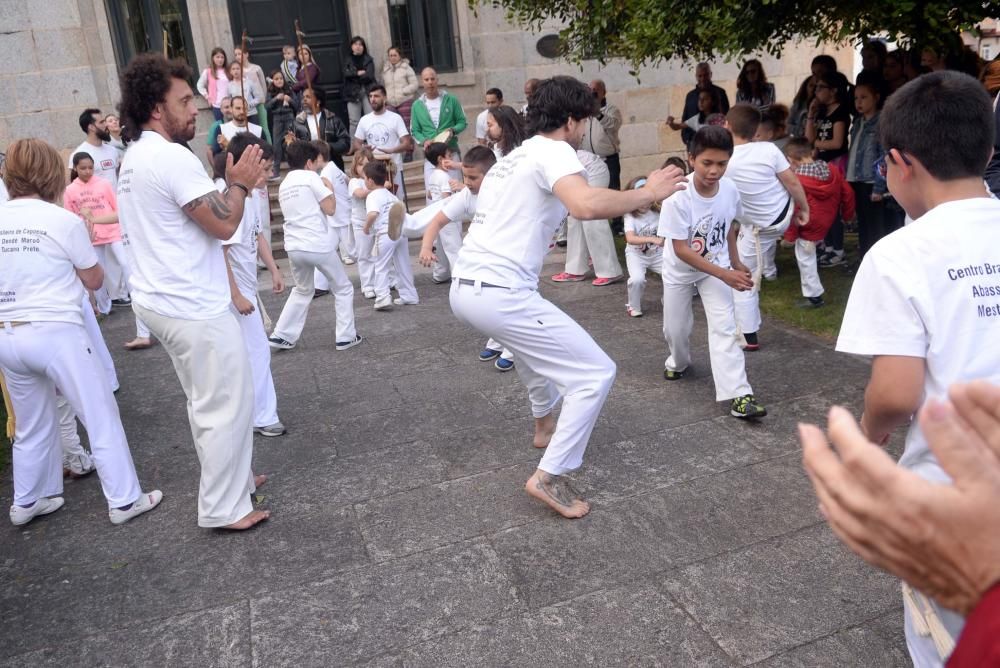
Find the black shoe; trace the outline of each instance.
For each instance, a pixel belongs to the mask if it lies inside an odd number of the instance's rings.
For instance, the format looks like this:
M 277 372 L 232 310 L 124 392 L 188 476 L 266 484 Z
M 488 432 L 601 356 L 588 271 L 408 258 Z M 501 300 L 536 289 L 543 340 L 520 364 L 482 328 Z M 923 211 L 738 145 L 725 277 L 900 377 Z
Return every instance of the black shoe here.
M 665 379 L 669 381 L 673 381 L 682 379 L 686 374 L 686 370 L 677 371 L 665 369 L 663 373 Z
M 123 299 L 112 299 L 111 302 L 112 306 L 117 307 L 122 307 L 131 306 L 132 302 L 130 298 L 125 298 Z
M 753 332 L 754 333 L 744 333 L 743 335 L 745 342 L 745 350 L 750 351 L 756 351 L 760 348 L 758 340 L 757 333 Z
M 358 334 L 352 340 L 340 342 L 336 342 L 335 346 L 336 350 L 341 351 L 346 350 L 360 344 L 363 340 L 362 336 Z
M 555 245 L 561 248 L 565 248 L 566 247 L 568 242 L 565 240 L 557 240 Z
M 796 306 L 803 309 L 814 308 L 819 308 L 824 306 L 825 302 L 822 296 L 817 297 L 810 297 L 797 301 Z
M 313 297 L 313 299 L 325 296 L 330 294 L 330 290 L 325 290 L 315 289 Z

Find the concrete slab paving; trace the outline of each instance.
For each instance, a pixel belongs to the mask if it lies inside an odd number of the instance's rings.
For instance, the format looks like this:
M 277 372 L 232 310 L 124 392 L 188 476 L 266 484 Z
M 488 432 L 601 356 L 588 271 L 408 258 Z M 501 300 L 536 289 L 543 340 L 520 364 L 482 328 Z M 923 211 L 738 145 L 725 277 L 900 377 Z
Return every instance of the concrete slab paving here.
M 523 484 L 541 453 L 531 447 L 532 422 L 527 395 L 516 373 L 503 374 L 476 358 L 486 339 L 452 317 L 446 285 L 432 285 L 427 269 L 415 268 L 421 304 L 379 313 L 357 292 L 357 327 L 367 342 L 348 351 L 334 351 L 334 298 L 316 299 L 299 346 L 273 356 L 272 366 L 286 437 L 255 440 L 254 469 L 272 475 L 256 502 L 274 513 L 268 524 L 241 536 L 196 527 L 197 464 L 180 387 L 163 347 L 128 353 L 120 348 L 135 326 L 128 310 L 115 311 L 102 325 L 120 376 L 119 406 L 141 481 L 166 494 L 161 508 L 122 527 L 112 527 L 96 478 L 65 483 L 66 507 L 23 528 L 0 528 L 0 665 L 215 666 L 581 666 L 779 666 L 906 665 L 897 583 L 847 553 L 823 524 L 800 464 L 794 426 L 801 421 L 822 421 L 831 402 L 859 409 L 867 364 L 833 352 L 831 343 L 767 322 L 761 332 L 762 350 L 746 357 L 752 384 L 771 414 L 757 425 L 738 422 L 714 399 L 704 319 L 697 300 L 691 376 L 671 384 L 661 378 L 665 349 L 656 280 L 648 283 L 644 318 L 626 317 L 624 283 L 604 288 L 542 280 L 541 291 L 581 323 L 618 364 L 618 376 L 575 480 L 594 505 L 590 517 L 565 522 L 523 494 Z M 262 288 L 262 302 L 275 321 L 285 298 Z M 10 469 L 0 478 L 0 503 L 11 503 Z M 562 254 L 547 257 L 544 277 L 562 270 Z

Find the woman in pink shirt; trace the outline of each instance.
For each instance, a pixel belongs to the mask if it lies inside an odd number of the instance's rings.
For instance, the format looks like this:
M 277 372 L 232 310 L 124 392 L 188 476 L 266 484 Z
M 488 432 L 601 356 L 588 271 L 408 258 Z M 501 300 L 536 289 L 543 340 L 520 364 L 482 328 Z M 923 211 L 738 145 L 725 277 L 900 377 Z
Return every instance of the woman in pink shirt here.
M 100 264 L 106 265 L 107 253 L 111 252 L 123 272 L 126 285 L 129 285 L 129 266 L 119 225 L 117 201 L 110 182 L 95 175 L 93 158 L 87 153 L 80 152 L 73 155 L 72 182 L 67 186 L 63 198 L 64 207 L 82 218 L 86 224 Z M 149 347 L 151 343 L 148 330 L 137 317 L 137 338 L 125 344 L 126 348 L 132 349 Z M 98 310 L 104 314 L 109 313 L 112 307 L 110 296 L 105 286 L 94 292 Z

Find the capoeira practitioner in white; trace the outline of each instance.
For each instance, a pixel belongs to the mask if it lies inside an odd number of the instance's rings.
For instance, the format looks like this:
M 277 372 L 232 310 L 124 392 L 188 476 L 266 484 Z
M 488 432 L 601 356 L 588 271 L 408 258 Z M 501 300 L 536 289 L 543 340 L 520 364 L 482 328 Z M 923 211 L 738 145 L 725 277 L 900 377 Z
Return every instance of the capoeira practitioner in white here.
M 312 142 L 318 151 L 322 166 L 319 172 L 323 184 L 333 192 L 335 201 L 335 209 L 333 215 L 327 217 L 330 233 L 333 237 L 332 242 L 337 249 L 344 265 L 354 264 L 357 253 L 357 245 L 351 218 L 352 199 L 349 192 L 349 181 L 346 175 L 335 162 L 331 161 L 329 145 L 323 141 L 317 140 Z M 330 291 L 330 283 L 320 270 L 316 269 L 314 273 L 314 288 L 319 291 Z
M 627 314 L 631 317 L 639 317 L 643 316 L 642 305 L 642 297 L 646 283 L 646 273 L 650 270 L 662 276 L 662 262 L 664 239 L 657 235 L 659 223 L 659 207 L 644 207 L 624 215 L 624 229 L 626 242 L 625 257 L 629 276 L 627 284 L 628 301 L 626 307 Z M 644 177 L 636 177 L 626 186 L 628 190 L 643 187 L 648 179 Z
M 220 195 L 198 158 L 183 143 L 194 139 L 197 114 L 189 67 L 156 54 L 142 54 L 134 58 L 122 74 L 120 109 L 124 126 L 135 138 L 124 158 L 120 174 L 118 196 L 122 223 L 128 236 L 133 280 L 133 308 L 168 352 L 186 396 L 192 434 L 201 467 L 198 507 L 199 526 L 245 530 L 268 518 L 271 513 L 253 509 L 251 495 L 267 477 L 254 477 L 251 470 L 252 447 L 253 387 L 251 371 L 239 323 L 230 308 L 231 296 L 221 241 L 232 237 L 239 227 L 247 195 L 266 172 L 260 147 L 249 147 L 237 164 L 228 157 L 226 175 L 230 188 Z
M 618 257 L 608 219 L 586 220 L 579 220 L 571 216 L 568 220 L 565 228 L 567 245 L 565 271 L 552 276 L 553 282 L 571 282 L 582 281 L 589 270 L 588 260 L 592 262 L 596 278 L 591 282 L 595 286 L 606 286 L 620 281 L 624 276 Z M 607 188 L 610 180 L 610 173 L 603 159 L 599 155 L 578 149 L 577 154 L 581 163 L 585 167 L 588 184 L 598 188 Z
M 271 273 L 273 292 L 280 293 L 285 289 L 281 272 L 276 265 L 267 242 L 260 233 L 261 218 L 252 194 L 246 200 L 242 219 L 236 233 L 223 243 L 232 297 L 232 308 L 237 314 L 251 368 L 254 390 L 253 428 L 255 433 L 268 437 L 282 436 L 286 431 L 278 416 L 276 394 L 271 369 L 271 352 L 262 315 L 259 308 L 258 283 L 256 262 L 259 256 Z M 227 151 L 236 163 L 249 145 L 261 146 L 266 163 L 273 155 L 271 147 L 249 133 L 239 133 L 228 143 Z
M 59 390 L 86 427 L 112 524 L 120 524 L 154 508 L 162 498 L 160 491 L 142 492 L 110 385 L 96 358 L 84 327 L 80 306 L 84 287 L 93 290 L 103 285 L 104 275 L 82 219 L 55 204 L 66 186 L 61 159 L 56 151 L 40 139 L 15 140 L 8 150 L 4 180 L 12 200 L 0 205 L 0 245 L 3 249 L 3 269 L 0 273 L 0 368 L 6 381 L 16 421 L 13 449 L 14 496 L 9 515 L 13 525 L 21 525 L 63 507 L 63 462 L 56 394 Z
M 561 477 L 579 467 L 594 425 L 615 377 L 616 365 L 578 324 L 537 292 L 539 272 L 558 226 L 568 212 L 580 221 L 615 217 L 663 199 L 678 189 L 684 175 L 674 167 L 653 172 L 644 188 L 623 192 L 589 187 L 576 151 L 589 117 L 596 112 L 596 102 L 588 86 L 570 77 L 561 76 L 543 81 L 529 101 L 528 127 L 538 133 L 505 157 L 488 172 L 479 193 L 476 214 L 453 271 L 450 301 L 455 316 L 513 351 L 522 381 L 529 390 L 535 423 L 534 446 L 547 448 L 537 469 L 526 484 L 526 491 L 566 518 L 585 516 L 591 507 Z M 562 397 L 563 407 L 557 424 L 551 411 Z
M 757 107 L 741 104 L 732 107 L 727 115 L 727 126 L 733 134 L 735 148 L 725 174 L 735 183 L 740 193 L 743 212 L 739 220 L 740 228 L 737 243 L 740 260 L 752 273 L 754 287 L 750 290 L 733 292 L 737 323 L 745 341 L 745 348 L 749 351 L 760 349 L 757 334 L 761 324 L 759 293 L 762 277 L 767 277 L 766 264 L 771 264 L 779 242 L 791 222 L 801 225 L 808 223 L 809 209 L 804 190 L 782 151 L 772 142 L 754 142 L 753 138 L 760 123 L 761 115 Z

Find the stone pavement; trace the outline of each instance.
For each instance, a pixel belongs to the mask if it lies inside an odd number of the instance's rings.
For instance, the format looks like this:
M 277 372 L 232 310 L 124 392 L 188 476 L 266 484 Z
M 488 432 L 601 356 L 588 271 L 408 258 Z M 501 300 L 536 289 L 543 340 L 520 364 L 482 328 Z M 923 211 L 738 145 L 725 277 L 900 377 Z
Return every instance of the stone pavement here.
M 577 479 L 594 508 L 586 519 L 567 522 L 527 497 L 522 488 L 540 454 L 530 446 L 531 423 L 526 394 L 515 373 L 502 374 L 475 359 L 483 338 L 454 320 L 447 305 L 447 286 L 432 285 L 427 271 L 419 270 L 420 305 L 378 314 L 357 294 L 357 322 L 367 342 L 347 352 L 334 352 L 332 298 L 315 301 L 299 347 L 274 356 L 273 368 L 286 437 L 255 440 L 254 470 L 271 474 L 259 504 L 273 511 L 272 520 L 248 534 L 221 533 L 196 527 L 197 467 L 180 387 L 162 347 L 127 354 L 120 345 L 133 334 L 131 313 L 117 311 L 103 326 L 121 375 L 120 409 L 141 481 L 166 495 L 159 509 L 119 528 L 109 524 L 97 477 L 66 483 L 65 508 L 20 530 L 4 523 L 0 561 L 0 666 L 460 666 L 549 665 L 780 666 L 907 665 L 897 584 L 845 551 L 823 523 L 801 464 L 794 428 L 799 420 L 821 421 L 832 401 L 858 407 L 868 366 L 833 352 L 829 343 L 768 323 L 760 352 L 748 355 L 751 383 L 771 414 L 758 425 L 740 422 L 714 401 L 703 318 L 697 308 L 693 376 L 669 385 L 662 378 L 663 351 L 657 281 L 649 282 L 644 318 L 625 317 L 625 284 L 599 289 L 586 283 L 557 286 L 543 279 L 542 291 L 582 323 L 618 364 L 618 376 Z M 264 302 L 275 319 L 285 298 L 267 294 Z M 11 499 L 9 468 L 0 487 L 4 508 Z M 561 269 L 558 254 L 549 257 L 545 277 Z

